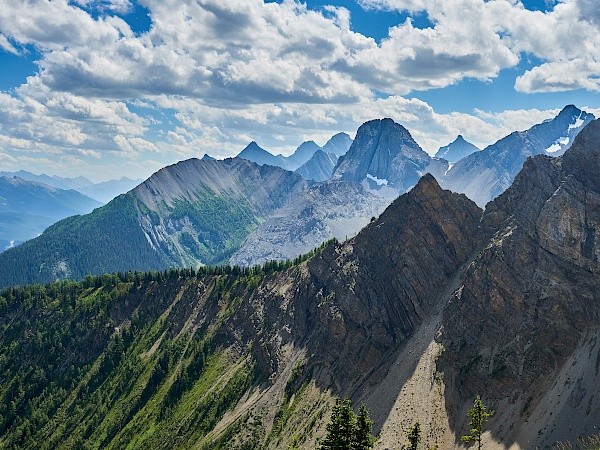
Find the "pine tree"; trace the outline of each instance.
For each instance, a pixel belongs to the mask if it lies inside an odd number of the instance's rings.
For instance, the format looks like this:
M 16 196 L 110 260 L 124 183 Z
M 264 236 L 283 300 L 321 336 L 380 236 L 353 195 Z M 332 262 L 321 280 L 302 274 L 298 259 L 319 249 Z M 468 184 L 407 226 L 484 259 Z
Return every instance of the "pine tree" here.
M 475 400 L 473 408 L 468 411 L 468 415 L 471 419 L 469 423 L 471 430 L 469 435 L 463 436 L 460 439 L 465 442 L 478 442 L 478 450 L 482 449 L 481 438 L 483 426 L 494 414 L 494 411 L 486 412 L 487 407 L 482 402 L 479 395 L 478 395 Z
M 342 400 L 338 398 L 332 412 L 330 421 L 326 427 L 327 433 L 325 437 L 321 442 L 320 450 L 353 450 L 352 445 L 354 439 L 354 435 L 356 427 L 356 417 L 350 406 L 350 401 L 347 397 Z

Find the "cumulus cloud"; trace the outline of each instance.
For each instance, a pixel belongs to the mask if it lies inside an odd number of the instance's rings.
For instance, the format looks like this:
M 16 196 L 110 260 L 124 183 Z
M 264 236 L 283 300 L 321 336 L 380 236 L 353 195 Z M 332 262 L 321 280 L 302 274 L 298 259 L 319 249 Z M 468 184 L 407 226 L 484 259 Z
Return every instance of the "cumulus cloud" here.
M 344 7 L 325 6 L 318 12 L 295 0 L 265 3 L 261 0 L 221 1 L 137 0 L 149 12 L 151 28 L 138 34 L 118 15 L 132 11 L 133 0 L 24 0 L 8 2 L 0 13 L 0 50 L 15 54 L 32 45 L 39 55 L 39 71 L 11 93 L 0 93 L 0 143 L 16 160 L 28 162 L 32 155 L 61 155 L 51 160 L 69 162 L 80 168 L 88 158 L 98 160 L 106 172 L 127 167 L 140 170 L 149 153 L 153 156 L 145 171 L 176 158 L 199 156 L 206 152 L 222 157 L 235 155 L 253 138 L 267 148 L 289 154 L 304 140 L 312 139 L 322 144 L 339 130 L 353 133 L 362 122 L 377 117 L 390 117 L 405 125 L 430 154 L 460 134 L 482 147 L 517 129 L 523 129 L 553 115 L 554 111 L 518 111 L 439 114 L 427 103 L 405 97 L 415 90 L 443 88 L 465 79 L 492 80 L 504 69 L 516 67 L 525 54 L 541 62 L 518 76 L 514 87 L 521 92 L 561 91 L 584 88 L 592 92 L 600 91 L 600 14 L 594 0 L 561 0 L 545 12 L 527 10 L 519 0 L 358 0 L 363 8 L 426 14 L 430 26 L 419 27 L 409 18 L 393 27 L 380 43 L 353 30 L 351 13 Z

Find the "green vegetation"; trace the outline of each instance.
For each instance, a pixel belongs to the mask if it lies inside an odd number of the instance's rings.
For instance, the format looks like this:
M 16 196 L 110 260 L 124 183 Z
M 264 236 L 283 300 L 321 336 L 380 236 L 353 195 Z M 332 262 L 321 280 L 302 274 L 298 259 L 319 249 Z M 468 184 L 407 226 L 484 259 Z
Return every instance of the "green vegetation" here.
M 352 410 L 350 401 L 347 397 L 342 400 L 338 398 L 333 408 L 330 421 L 326 426 L 327 434 L 320 442 L 319 450 L 366 450 L 372 448 L 375 440 L 371 433 L 372 425 L 372 421 L 368 418 L 368 413 L 364 405 L 361 406 L 358 417 Z
M 252 327 L 243 331 L 257 287 L 273 275 L 316 254 L 316 250 L 293 261 L 273 262 L 250 268 L 219 266 L 151 272 L 124 272 L 99 276 L 87 276 L 78 282 L 64 281 L 0 289 L 0 447 L 6 449 L 59 449 L 74 448 L 143 449 L 231 448 L 230 441 L 237 440 L 240 448 L 255 448 L 256 443 L 265 441 L 267 424 L 250 412 L 235 418 L 217 435 L 212 435 L 215 426 L 247 395 L 262 386 L 267 378 L 264 363 L 264 345 Z M 277 426 L 282 427 L 294 416 L 296 407 L 310 379 L 310 374 L 304 376 L 304 362 L 293 371 L 288 390 L 297 400 L 288 402 Z
M 416 422 L 409 430 L 407 433 L 407 438 L 409 442 L 409 446 L 402 446 L 403 450 L 417 450 L 419 444 L 422 438 L 421 434 L 422 430 L 419 422 Z
M 494 415 L 494 411 L 486 412 L 487 408 L 482 402 L 479 395 L 475 399 L 473 407 L 468 411 L 468 415 L 471 419 L 469 423 L 471 430 L 469 435 L 463 436 L 460 439 L 465 442 L 477 442 L 479 450 L 482 448 L 481 439 L 483 427 L 486 422 Z
M 60 221 L 51 226 L 40 236 L 8 250 L 0 254 L 0 287 L 38 283 L 44 284 L 59 279 L 80 279 L 89 274 L 97 274 L 133 270 L 146 271 L 164 269 L 169 265 L 149 244 L 139 225 L 135 197 L 131 192 L 120 196 L 107 205 L 87 215 L 70 217 Z

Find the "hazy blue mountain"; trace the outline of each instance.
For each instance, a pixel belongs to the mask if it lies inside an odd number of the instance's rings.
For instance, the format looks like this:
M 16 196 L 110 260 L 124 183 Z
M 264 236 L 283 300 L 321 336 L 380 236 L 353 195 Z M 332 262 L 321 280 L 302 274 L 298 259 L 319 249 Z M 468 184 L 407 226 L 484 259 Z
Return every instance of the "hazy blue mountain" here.
M 37 175 L 27 171 L 21 170 L 17 172 L 0 172 L 0 176 L 5 176 L 11 178 L 15 176 L 30 181 L 34 181 L 65 190 L 73 189 L 78 190 L 92 185 L 95 183 L 84 177 L 80 176 L 73 178 L 65 178 L 54 175 L 50 176 L 42 173 L 42 174 Z
M 17 177 L 10 177 L 1 176 L 0 181 L 0 251 L 19 244 L 40 234 L 50 225 L 63 218 L 79 214 L 87 214 L 102 204 L 74 190 L 65 190 L 34 181 L 30 181 Z
M 594 119 L 593 115 L 580 110 L 572 105 L 568 105 L 555 118 L 536 125 L 526 131 L 514 132 L 495 143 L 458 161 L 441 179 L 442 186 L 455 192 L 464 193 L 481 207 L 507 189 L 511 184 L 527 158 L 539 154 L 560 155 L 568 148 L 579 131 L 588 123 Z
M 467 156 L 475 152 L 480 151 L 480 149 L 474 145 L 464 139 L 462 135 L 458 135 L 458 137 L 451 143 L 446 146 L 440 148 L 435 155 L 435 157 L 444 159 L 450 162 L 454 163 Z
M 307 179 L 318 181 L 323 181 L 328 180 L 331 176 L 338 159 L 338 156 L 332 153 L 327 153 L 320 149 L 314 153 L 311 159 L 294 171 Z
M 321 148 L 326 153 L 332 153 L 339 157 L 347 153 L 353 141 L 351 137 L 347 134 L 342 132 L 335 135 Z
M 141 179 L 131 179 L 123 176 L 122 178 L 94 184 L 89 186 L 77 189 L 80 192 L 103 203 L 107 203 L 119 195 L 129 191 L 144 181 Z
M 215 158 L 206 153 L 205 153 L 203 157 L 202 156 L 202 160 L 215 160 Z
M 280 155 L 274 155 L 260 147 L 257 143 L 253 141 L 243 150 L 236 157 L 243 158 L 261 165 L 267 164 L 276 166 L 293 171 L 299 168 L 311 159 L 318 150 L 322 150 L 326 153 L 332 153 L 338 156 L 345 154 L 350 147 L 352 140 L 346 133 L 338 133 L 331 138 L 322 148 L 313 141 L 308 141 L 304 142 L 297 148 L 293 154 L 287 157 Z
M 295 170 L 304 164 L 311 159 L 316 152 L 321 149 L 314 141 L 306 141 L 299 146 L 293 154 L 286 158 L 286 161 L 290 170 Z
M 289 166 L 285 158 L 280 155 L 275 156 L 262 148 L 254 141 L 253 141 L 240 152 L 236 157 L 248 160 L 259 165 L 269 165 L 283 168 L 287 170 Z

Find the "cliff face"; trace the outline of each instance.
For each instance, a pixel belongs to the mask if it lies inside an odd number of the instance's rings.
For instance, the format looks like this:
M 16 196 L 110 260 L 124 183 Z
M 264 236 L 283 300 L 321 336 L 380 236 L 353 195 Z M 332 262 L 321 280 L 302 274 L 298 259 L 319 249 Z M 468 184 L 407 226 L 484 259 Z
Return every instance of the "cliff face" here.
M 459 396 L 481 394 L 498 406 L 501 413 L 493 433 L 506 441 L 515 441 L 525 448 L 547 445 L 569 436 L 569 426 L 581 434 L 593 434 L 596 417 L 591 411 L 598 410 L 599 402 L 597 386 L 598 368 L 595 355 L 585 353 L 596 348 L 597 328 L 600 311 L 600 273 L 598 235 L 600 228 L 600 122 L 596 121 L 586 127 L 564 156 L 554 159 L 541 155 L 527 161 L 511 187 L 488 206 L 482 220 L 484 227 L 493 235 L 465 272 L 463 281 L 444 314 L 442 342 L 446 349 L 440 363 L 452 388 L 454 402 Z M 512 422 L 516 427 L 501 428 Z
M 425 174 L 432 159 L 424 152 L 412 138 L 409 132 L 403 127 L 390 119 L 368 121 L 359 128 L 356 137 L 346 155 L 339 160 L 332 176 L 332 180 L 346 180 L 360 182 L 370 179 L 369 183 L 375 186 L 384 184 L 394 188 L 401 193 L 406 191 L 416 184 L 420 177 Z

